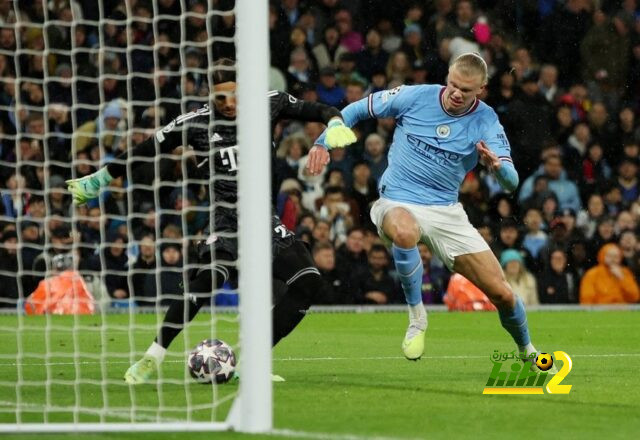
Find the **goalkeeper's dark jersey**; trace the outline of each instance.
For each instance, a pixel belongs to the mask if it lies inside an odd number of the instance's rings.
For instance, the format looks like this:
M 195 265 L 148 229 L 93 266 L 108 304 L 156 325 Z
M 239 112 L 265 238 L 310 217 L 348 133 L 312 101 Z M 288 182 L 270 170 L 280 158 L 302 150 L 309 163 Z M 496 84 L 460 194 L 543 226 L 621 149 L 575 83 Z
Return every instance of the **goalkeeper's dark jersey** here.
M 153 156 L 158 153 L 168 153 L 180 146 L 191 146 L 195 151 L 200 177 L 212 179 L 216 202 L 236 203 L 237 197 L 238 150 L 235 121 L 226 119 L 216 113 L 212 116 L 208 105 L 201 108 L 179 116 L 163 128 L 157 131 L 153 137 L 135 147 L 130 156 Z M 338 110 L 324 104 L 298 100 L 289 94 L 276 91 L 269 92 L 272 131 L 278 121 L 286 119 L 321 122 L 326 124 L 333 117 L 341 115 Z M 108 171 L 114 178 L 126 174 L 126 166 L 120 161 L 108 164 Z M 126 152 L 117 158 L 126 160 Z

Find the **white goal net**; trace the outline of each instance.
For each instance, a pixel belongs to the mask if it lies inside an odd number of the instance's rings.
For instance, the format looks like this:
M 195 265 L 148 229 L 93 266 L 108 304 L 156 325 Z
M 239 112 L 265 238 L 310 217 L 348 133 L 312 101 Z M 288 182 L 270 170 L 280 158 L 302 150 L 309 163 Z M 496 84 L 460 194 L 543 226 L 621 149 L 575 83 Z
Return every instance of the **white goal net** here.
M 268 72 L 267 2 L 247 0 L 17 0 L 0 2 L 0 335 L 0 432 L 77 431 L 175 431 L 235 429 L 256 432 L 271 430 L 270 337 L 270 240 Z M 229 282 L 207 294 L 211 299 L 175 339 L 150 383 L 130 385 L 123 380 L 128 367 L 142 357 L 156 336 L 171 300 L 190 301 L 184 291 L 195 271 L 204 270 L 196 245 L 215 231 L 214 212 L 223 208 L 239 210 L 239 232 L 220 232 L 220 236 L 239 240 L 239 288 Z M 238 117 L 233 121 L 219 121 L 212 110 L 205 125 L 212 147 L 196 152 L 185 131 L 181 148 L 163 154 L 155 141 L 156 154 L 149 156 L 128 155 L 125 176 L 112 181 L 93 202 L 74 207 L 65 180 L 89 175 L 150 138 L 156 139 L 174 118 L 214 105 L 213 80 L 220 58 L 234 59 L 237 81 Z M 188 353 L 204 339 L 220 339 L 231 345 L 242 365 L 242 379 L 220 385 L 196 383 L 187 366 Z M 219 177 L 211 164 L 216 153 L 214 124 L 237 125 L 238 146 L 251 161 L 238 160 L 238 206 L 218 206 L 211 184 Z

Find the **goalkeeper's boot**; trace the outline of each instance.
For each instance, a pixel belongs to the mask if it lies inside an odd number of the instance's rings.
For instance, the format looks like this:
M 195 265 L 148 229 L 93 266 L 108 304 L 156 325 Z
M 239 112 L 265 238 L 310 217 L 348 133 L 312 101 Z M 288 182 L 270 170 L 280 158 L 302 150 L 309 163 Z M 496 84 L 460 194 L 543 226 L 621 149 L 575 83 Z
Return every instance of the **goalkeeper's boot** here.
M 405 356 L 408 360 L 416 360 L 420 359 L 424 352 L 424 342 L 426 330 L 426 321 L 417 320 L 411 320 L 406 333 L 405 338 L 402 344 L 402 349 Z
M 92 174 L 81 178 L 68 180 L 66 182 L 68 186 L 68 190 L 71 194 L 74 202 L 77 205 L 82 205 L 93 199 L 97 198 L 101 188 L 107 186 L 113 179 L 105 167 L 104 167 Z
M 158 369 L 158 362 L 154 357 L 145 355 L 142 359 L 133 364 L 126 372 L 124 376 L 125 381 L 129 384 L 140 384 L 149 382 Z

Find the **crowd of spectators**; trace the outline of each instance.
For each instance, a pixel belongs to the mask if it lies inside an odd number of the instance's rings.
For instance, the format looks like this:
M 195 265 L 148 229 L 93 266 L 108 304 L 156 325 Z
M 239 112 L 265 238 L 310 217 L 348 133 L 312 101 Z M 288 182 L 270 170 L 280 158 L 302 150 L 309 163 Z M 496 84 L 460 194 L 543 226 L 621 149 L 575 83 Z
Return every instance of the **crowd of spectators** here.
M 638 172 L 640 149 L 640 8 L 636 0 L 549 0 L 533 2 L 494 1 L 272 0 L 269 7 L 271 61 L 270 86 L 301 99 L 323 102 L 341 108 L 374 92 L 406 84 L 445 84 L 449 61 L 464 52 L 479 52 L 489 65 L 490 80 L 481 98 L 495 109 L 507 132 L 521 187 L 512 195 L 503 193 L 494 178 L 479 167 L 467 174 L 460 191 L 460 201 L 504 268 L 507 280 L 527 303 L 638 303 L 640 195 Z M 73 208 L 64 180 L 84 176 L 148 137 L 174 117 L 209 102 L 208 66 L 213 58 L 234 57 L 235 20 L 232 0 L 214 0 L 215 13 L 207 13 L 208 2 L 200 0 L 104 0 L 98 8 L 93 0 L 0 0 L 0 303 L 14 308 L 20 294 L 26 297 L 44 276 L 72 267 L 88 277 L 94 274 L 106 297 L 149 305 L 166 301 L 159 293 L 180 294 L 184 269 L 192 260 L 192 246 L 208 223 L 209 191 L 202 184 L 181 185 L 186 160 L 163 158 L 156 162 L 132 160 L 128 180 L 116 179 L 96 203 Z M 311 246 L 313 258 L 324 278 L 317 304 L 403 303 L 403 294 L 394 275 L 389 254 L 368 217 L 370 205 L 378 197 L 377 184 L 386 167 L 395 124 L 393 119 L 372 119 L 354 126 L 359 141 L 348 148 L 331 150 L 331 163 L 323 174 L 311 176 L 305 170 L 307 152 L 324 127 L 320 124 L 291 121 L 279 125 L 274 133 L 277 210 L 284 223 Z M 423 244 L 423 302 L 441 304 L 451 275 Z M 149 185 L 158 176 L 161 183 L 153 189 Z

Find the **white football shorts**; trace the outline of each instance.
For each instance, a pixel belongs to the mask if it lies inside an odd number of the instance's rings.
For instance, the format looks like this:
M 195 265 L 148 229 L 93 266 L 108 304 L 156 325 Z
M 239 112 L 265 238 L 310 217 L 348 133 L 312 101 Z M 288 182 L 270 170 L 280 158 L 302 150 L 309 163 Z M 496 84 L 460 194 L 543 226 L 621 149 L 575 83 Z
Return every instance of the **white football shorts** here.
M 378 229 L 378 234 L 389 247 L 392 243 L 382 230 L 383 218 L 389 210 L 398 207 L 405 209 L 414 217 L 421 230 L 421 237 L 420 242 L 426 244 L 433 253 L 452 271 L 455 257 L 460 255 L 485 251 L 491 249 L 479 233 L 470 223 L 461 203 L 446 206 L 434 205 L 425 206 L 389 200 L 381 197 L 373 205 L 370 212 L 371 219 Z

